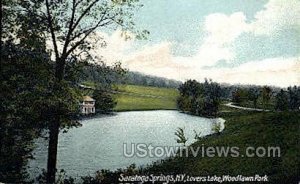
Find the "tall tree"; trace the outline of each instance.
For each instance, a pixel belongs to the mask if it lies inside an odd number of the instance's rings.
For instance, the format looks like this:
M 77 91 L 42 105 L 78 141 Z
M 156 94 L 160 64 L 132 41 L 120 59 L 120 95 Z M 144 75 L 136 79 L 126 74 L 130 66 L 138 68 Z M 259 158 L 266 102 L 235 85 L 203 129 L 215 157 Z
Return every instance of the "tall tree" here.
M 3 12 L 2 14 L 3 10 L 3 4 L 2 0 L 0 0 L 0 69 L 1 71 L 2 61 L 2 22 Z
M 263 108 L 266 109 L 266 105 L 268 104 L 271 98 L 272 94 L 272 89 L 268 86 L 264 86 L 262 89 L 261 95 L 262 93 Z
M 3 4 L 2 0 L 0 0 L 0 73 L 2 73 L 2 20 L 3 18 L 2 19 L 3 13 L 2 15 L 3 8 Z M 0 135 L 0 155 L 1 157 L 2 143 L 2 135 Z M 0 134 L 2 134 L 2 122 L 0 122 Z
M 52 67 L 49 62 L 49 58 L 46 52 L 45 40 L 42 36 L 43 30 L 43 23 L 42 18 L 34 15 L 40 6 L 41 0 L 36 0 L 33 7 L 30 1 L 22 1 L 0 0 L 1 12 L 1 17 L 0 21 L 1 27 L 1 48 L 0 87 L 1 91 L 0 96 L 0 164 L 0 181 L 11 183 L 22 183 L 26 178 L 26 171 L 24 167 L 28 159 L 31 155 L 32 146 L 30 145 L 33 139 L 37 136 L 43 121 L 39 118 L 42 117 L 41 110 L 43 106 L 41 98 L 49 91 L 48 84 L 52 77 Z
M 136 9 L 139 5 L 137 0 L 108 0 L 104 1 L 100 0 L 69 0 L 65 1 L 57 0 L 45 0 L 45 15 L 47 18 L 49 36 L 52 42 L 55 66 L 55 80 L 53 88 L 55 94 L 65 93 L 64 82 L 66 64 L 71 58 L 75 58 L 80 56 L 86 58 L 91 58 L 89 52 L 92 47 L 92 36 L 96 36 L 96 33 L 100 28 L 113 29 L 120 27 L 124 30 L 133 30 L 134 24 L 132 18 Z M 62 111 L 61 107 L 63 106 L 60 101 L 57 101 L 56 109 L 52 109 L 53 120 L 49 126 L 49 140 L 48 153 L 47 176 L 47 183 L 55 183 L 56 162 L 57 158 L 57 148 L 59 129 L 62 123 L 63 119 Z M 146 30 L 137 34 L 141 37 L 148 33 Z M 103 43 L 103 39 L 99 41 Z
M 248 99 L 252 101 L 255 109 L 256 107 L 257 109 L 257 103 L 259 96 L 259 90 L 257 88 L 253 87 L 251 87 L 248 91 Z
M 287 88 L 288 92 L 289 102 L 289 109 L 294 110 L 299 110 L 300 106 L 300 88 L 296 86 L 292 87 L 291 86 Z
M 276 94 L 275 109 L 278 110 L 283 111 L 288 110 L 288 97 L 286 93 L 286 90 L 285 92 L 282 88 L 279 93 Z

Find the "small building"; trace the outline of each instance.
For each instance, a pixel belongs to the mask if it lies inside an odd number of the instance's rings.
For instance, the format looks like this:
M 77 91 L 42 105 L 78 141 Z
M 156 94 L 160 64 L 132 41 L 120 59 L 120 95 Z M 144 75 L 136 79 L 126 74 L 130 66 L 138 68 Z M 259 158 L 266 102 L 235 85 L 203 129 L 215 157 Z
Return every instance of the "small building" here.
M 94 114 L 95 112 L 95 100 L 89 96 L 84 96 L 83 99 L 82 104 L 81 102 L 80 110 L 82 114 Z

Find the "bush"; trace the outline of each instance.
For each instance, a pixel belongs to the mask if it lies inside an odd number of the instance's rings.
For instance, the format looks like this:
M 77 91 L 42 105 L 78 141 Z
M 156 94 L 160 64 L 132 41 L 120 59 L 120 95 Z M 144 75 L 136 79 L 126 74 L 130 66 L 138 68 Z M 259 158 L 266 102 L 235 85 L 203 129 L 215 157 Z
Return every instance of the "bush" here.
M 106 92 L 107 91 L 96 89 L 93 94 L 93 98 L 96 100 L 95 105 L 96 110 L 101 112 L 108 113 L 106 112 L 111 112 L 116 105 L 117 103 L 110 93 Z

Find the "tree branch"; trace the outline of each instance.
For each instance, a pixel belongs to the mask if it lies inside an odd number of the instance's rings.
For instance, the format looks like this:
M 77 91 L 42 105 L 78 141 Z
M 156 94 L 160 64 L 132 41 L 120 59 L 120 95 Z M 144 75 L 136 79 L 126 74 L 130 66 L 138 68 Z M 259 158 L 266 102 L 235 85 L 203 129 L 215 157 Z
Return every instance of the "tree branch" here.
M 107 18 L 105 18 L 105 17 L 107 10 L 103 13 L 103 14 L 101 18 L 96 25 L 90 28 L 83 31 L 72 38 L 71 40 L 75 40 L 75 39 L 80 37 L 81 35 L 85 34 L 83 38 L 82 38 L 78 41 L 76 42 L 74 46 L 70 48 L 70 50 L 66 53 L 66 57 L 67 56 L 73 52 L 79 45 L 83 43 L 86 38 L 94 31 L 99 27 L 105 26 L 111 24 L 113 22 L 113 18 L 116 17 L 117 14 L 114 15 L 114 16 Z M 107 22 L 102 22 L 105 21 L 108 20 Z
M 90 30 L 94 28 L 94 26 L 90 28 L 88 28 L 73 36 L 70 40 L 70 41 L 74 41 L 75 39 L 79 38 L 84 34 L 85 34 L 90 31 Z M 95 25 L 99 24 L 99 21 L 101 24 L 101 22 L 106 20 L 110 18 L 105 18 L 105 16 L 108 10 L 108 7 L 103 13 L 100 19 L 97 24 Z
M 84 42 L 84 41 L 96 28 L 108 25 L 112 23 L 112 21 L 107 21 L 109 22 L 101 23 L 103 24 L 100 23 L 93 27 L 94 28 L 89 29 L 89 30 L 82 39 L 81 39 L 77 42 L 75 44 L 67 53 L 66 56 L 67 54 L 67 56 L 75 50 L 78 46 Z
M 63 49 L 63 51 L 62 55 L 65 55 L 67 51 L 67 48 L 70 42 L 70 38 L 72 34 L 73 30 L 72 32 L 72 26 L 73 28 L 74 21 L 76 10 L 76 0 L 73 0 L 73 4 L 71 18 L 69 25 L 68 31 L 65 42 Z
M 90 10 L 96 3 L 100 1 L 101 0 L 96 0 L 92 2 L 84 11 L 80 16 L 73 26 L 72 31 L 74 31 L 82 19 Z
M 57 45 L 56 40 L 55 32 L 53 26 L 52 18 L 50 10 L 50 5 L 48 0 L 46 0 L 47 17 L 48 24 L 50 29 L 50 33 L 52 38 L 52 42 L 54 47 L 54 49 L 56 60 L 59 58 L 59 54 Z

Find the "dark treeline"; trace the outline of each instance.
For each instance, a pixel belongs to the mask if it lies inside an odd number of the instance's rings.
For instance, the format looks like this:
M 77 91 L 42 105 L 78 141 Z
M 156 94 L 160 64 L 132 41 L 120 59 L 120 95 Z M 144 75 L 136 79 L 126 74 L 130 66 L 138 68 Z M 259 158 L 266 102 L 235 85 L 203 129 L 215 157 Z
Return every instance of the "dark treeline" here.
M 87 81 L 94 82 L 94 83 L 103 85 L 104 84 L 108 84 L 108 87 L 111 83 L 120 84 L 127 84 L 147 86 L 161 87 L 174 88 L 178 88 L 181 83 L 182 85 L 182 82 L 170 79 L 166 79 L 166 78 L 142 74 L 143 73 L 129 71 L 121 67 L 121 63 L 118 62 L 112 67 L 116 70 L 111 70 L 111 68 L 110 68 L 103 63 L 97 64 L 98 65 L 93 64 L 89 64 L 89 65 L 84 67 L 82 72 L 81 79 L 82 82 Z
M 243 85 L 231 85 L 219 84 L 210 80 L 205 79 L 203 83 L 198 82 L 195 80 L 188 80 L 178 88 L 180 93 L 180 95 L 177 100 L 178 109 L 195 115 L 212 116 L 216 116 L 221 101 L 229 102 L 230 101 L 238 105 L 247 107 L 258 108 L 280 111 L 291 110 L 299 110 L 300 104 L 300 87 L 295 86 L 286 88 L 281 88 L 269 86 Z
M 108 66 L 103 62 L 99 62 L 96 64 L 90 63 L 86 63 L 86 65 L 82 67 L 82 71 L 80 74 L 79 79 L 79 83 L 91 82 L 96 85 L 96 88 L 111 88 L 111 84 L 122 83 L 126 74 L 128 71 L 125 69 L 123 69 L 120 62 L 115 63 L 113 66 Z
M 280 92 L 276 93 L 275 97 L 276 101 L 275 108 L 277 110 L 283 111 L 288 110 L 300 110 L 300 87 L 295 86 L 293 87 L 288 87 L 286 90 L 282 89 L 281 88 Z
M 291 86 L 287 88 L 281 88 L 269 86 L 245 86 L 243 87 L 239 86 L 232 91 L 231 97 L 231 101 L 239 105 L 243 105 L 248 106 L 255 108 L 259 108 L 273 110 L 278 110 L 282 111 L 287 110 L 299 110 L 300 104 L 300 88 L 296 86 Z
M 151 86 L 158 87 L 177 88 L 182 84 L 182 82 L 170 79 L 148 75 L 143 74 L 138 72 L 128 72 L 124 77 L 124 83 L 136 85 Z

